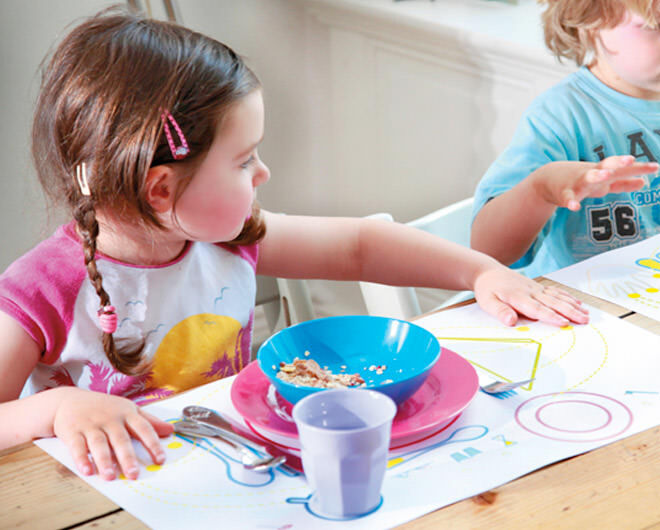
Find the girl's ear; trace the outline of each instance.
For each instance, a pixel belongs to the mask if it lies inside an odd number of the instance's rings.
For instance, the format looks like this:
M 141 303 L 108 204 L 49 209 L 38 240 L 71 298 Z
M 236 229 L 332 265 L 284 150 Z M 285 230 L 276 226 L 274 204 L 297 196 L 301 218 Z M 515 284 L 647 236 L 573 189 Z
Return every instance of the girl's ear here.
M 173 207 L 175 195 L 175 189 L 174 185 L 176 180 L 173 170 L 170 166 L 164 165 L 160 165 L 149 168 L 146 179 L 146 200 L 155 211 L 159 213 L 165 213 Z

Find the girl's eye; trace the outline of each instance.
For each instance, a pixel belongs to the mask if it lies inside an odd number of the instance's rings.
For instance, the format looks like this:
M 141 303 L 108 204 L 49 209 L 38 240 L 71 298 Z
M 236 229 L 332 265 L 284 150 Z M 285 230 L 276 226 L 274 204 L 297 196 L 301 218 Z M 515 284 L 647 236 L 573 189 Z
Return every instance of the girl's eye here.
M 254 161 L 256 156 L 252 155 L 244 162 L 239 166 L 243 169 L 247 169 Z

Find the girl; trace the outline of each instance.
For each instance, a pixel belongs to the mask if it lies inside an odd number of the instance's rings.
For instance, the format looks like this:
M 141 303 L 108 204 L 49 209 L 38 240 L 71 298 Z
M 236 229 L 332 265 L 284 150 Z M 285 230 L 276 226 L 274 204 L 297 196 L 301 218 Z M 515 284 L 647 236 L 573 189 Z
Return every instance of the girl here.
M 255 203 L 255 189 L 269 179 L 269 171 L 256 152 L 264 132 L 264 109 L 259 81 L 232 50 L 214 40 L 175 25 L 110 11 L 83 22 L 62 41 L 45 69 L 33 127 L 33 153 L 41 183 L 54 199 L 66 201 L 74 220 L 10 266 L 0 278 L 0 424 L 0 448 L 39 437 L 57 436 L 66 444 L 83 475 L 98 471 L 106 480 L 116 477 L 115 462 L 126 477 L 137 478 L 138 465 L 130 438 L 140 440 L 158 464 L 165 458 L 158 439 L 173 432 L 170 425 L 142 411 L 137 405 L 238 372 L 249 360 L 255 293 L 255 273 L 277 276 L 358 280 L 473 290 L 481 306 L 507 324 L 515 324 L 517 313 L 559 325 L 587 322 L 587 314 L 571 296 L 519 276 L 489 257 L 404 226 L 373 220 L 284 216 L 261 212 Z M 27 397 L 18 399 L 24 384 Z
M 515 267 L 526 267 L 525 273 L 532 277 L 548 273 L 599 253 L 636 242 L 656 234 L 660 225 L 660 182 L 657 178 L 646 180 L 643 175 L 657 173 L 660 151 L 660 0 L 546 0 L 547 8 L 543 15 L 546 44 L 559 57 L 573 60 L 582 67 L 536 99 L 525 113 L 510 145 L 488 170 L 476 191 L 471 246 Z

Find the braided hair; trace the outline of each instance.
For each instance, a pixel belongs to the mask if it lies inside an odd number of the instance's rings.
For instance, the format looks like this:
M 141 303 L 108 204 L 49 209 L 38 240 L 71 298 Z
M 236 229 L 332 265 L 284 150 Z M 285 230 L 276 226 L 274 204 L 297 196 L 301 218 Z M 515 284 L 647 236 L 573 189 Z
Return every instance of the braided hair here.
M 103 280 L 96 263 L 97 240 L 99 228 L 96 212 L 100 207 L 123 220 L 150 229 L 165 229 L 145 196 L 145 178 L 150 168 L 157 165 L 185 163 L 193 167 L 203 159 L 211 144 L 217 127 L 232 105 L 260 87 L 258 79 L 233 50 L 213 39 L 172 23 L 150 19 L 115 7 L 88 18 L 70 31 L 43 65 L 41 87 L 35 110 L 32 132 L 32 152 L 39 180 L 48 197 L 55 203 L 65 203 L 73 217 L 81 242 L 88 276 L 99 298 L 100 311 L 110 305 L 111 297 L 103 287 Z M 117 370 L 130 375 L 143 373 L 149 368 L 142 358 L 143 340 L 137 345 L 117 349 L 112 332 L 103 331 L 103 348 L 110 362 Z M 184 134 L 190 151 L 184 163 L 175 159 L 165 138 L 161 116 L 164 111 L 172 113 Z M 251 244 L 263 237 L 265 228 L 256 202 L 252 215 L 237 238 L 229 244 Z M 88 169 L 88 190 L 83 190 L 75 178 L 76 168 L 84 163 Z M 175 198 L 180 197 L 191 178 L 189 172 L 176 183 Z

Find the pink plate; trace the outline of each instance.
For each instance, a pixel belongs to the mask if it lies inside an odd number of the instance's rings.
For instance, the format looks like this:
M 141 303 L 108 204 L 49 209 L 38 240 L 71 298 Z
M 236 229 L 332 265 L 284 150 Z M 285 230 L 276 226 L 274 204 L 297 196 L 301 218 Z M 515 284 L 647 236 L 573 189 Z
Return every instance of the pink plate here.
M 435 434 L 445 428 L 464 410 L 474 397 L 479 388 L 478 377 L 471 364 L 453 351 L 443 348 L 440 358 L 431 370 L 427 379 L 415 394 L 399 406 L 392 425 L 391 446 L 401 447 Z M 276 435 L 277 441 L 283 441 L 280 437 L 297 439 L 297 429 L 290 416 L 293 406 L 276 393 L 255 360 L 239 373 L 231 387 L 231 399 L 234 406 L 256 433 L 274 439 L 267 434 Z

